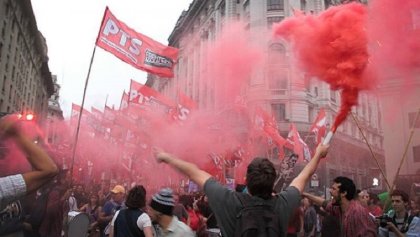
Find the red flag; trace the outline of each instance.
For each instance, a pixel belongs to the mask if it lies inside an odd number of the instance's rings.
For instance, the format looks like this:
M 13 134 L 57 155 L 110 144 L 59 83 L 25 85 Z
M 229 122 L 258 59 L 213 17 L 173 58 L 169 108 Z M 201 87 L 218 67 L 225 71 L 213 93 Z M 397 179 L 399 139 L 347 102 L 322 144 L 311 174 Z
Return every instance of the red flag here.
M 178 49 L 164 45 L 142 34 L 135 31 L 120 21 L 111 13 L 107 7 L 105 11 L 100 30 L 96 43 L 96 45 L 113 54 L 120 59 L 138 69 L 163 77 L 172 78 L 174 75 L 173 71 L 174 65 L 178 55 Z
M 107 106 L 105 106 L 103 116 L 103 121 L 102 119 L 103 126 L 109 128 L 113 126 L 115 118 L 116 118 L 115 112 L 116 112 L 115 110 Z
M 174 120 L 176 120 L 185 121 L 192 110 L 197 108 L 197 104 L 189 97 L 180 91 L 178 91 L 178 105 L 177 107 L 173 109 L 173 113 L 171 115 Z
M 290 131 L 288 135 L 288 139 L 291 144 L 293 144 L 293 150 L 295 154 L 296 154 L 301 158 L 307 161 L 310 161 L 311 157 L 310 151 L 308 146 L 305 142 L 300 136 L 299 132 L 297 130 L 295 125 L 291 123 L 290 127 Z
M 321 141 L 322 137 L 324 137 L 326 132 L 326 113 L 324 109 L 322 107 L 319 111 L 319 112 L 316 119 L 312 125 L 309 131 L 315 133 L 316 137 L 317 144 L 319 144 Z
M 94 121 L 92 126 L 95 130 L 96 135 L 100 135 L 98 134 L 104 133 L 105 129 L 102 125 L 103 119 L 103 112 L 98 109 L 91 107 L 91 116 L 93 117 L 93 121 Z
M 299 158 L 303 158 L 303 149 L 302 145 L 299 140 L 300 136 L 297 130 L 295 125 L 293 124 L 294 123 L 290 124 L 290 130 L 288 135 L 288 139 L 293 145 L 293 152 L 299 156 Z
M 254 123 L 257 127 L 257 129 L 262 129 L 278 146 L 282 148 L 285 145 L 286 141 L 278 132 L 277 123 L 274 117 L 269 115 L 268 113 L 264 111 L 260 108 L 257 108 L 255 116 Z
M 287 140 L 282 137 L 279 133 L 277 125 L 277 123 L 274 117 L 270 115 L 259 107 L 258 106 L 255 112 L 254 122 L 254 126 L 256 131 L 262 131 L 268 139 L 267 142 L 270 145 L 274 144 L 273 143 L 277 146 L 278 150 L 278 154 L 279 158 L 283 158 L 284 154 L 284 146 L 287 145 Z
M 126 110 L 124 109 L 128 108 L 129 102 L 129 94 L 124 91 L 122 97 L 119 109 L 121 111 Z
M 100 110 L 93 107 L 91 107 L 91 112 L 93 116 L 96 120 L 100 122 L 102 120 L 103 114 Z
M 139 83 L 131 79 L 131 83 L 129 97 L 129 102 L 137 104 L 144 106 L 144 108 L 149 109 L 156 108 L 160 108 L 168 112 L 170 108 L 175 107 L 175 103 L 172 100 L 161 94 L 157 91 L 149 87 Z
M 72 102 L 71 119 L 71 123 L 77 123 L 81 109 L 81 106 L 77 105 L 73 103 Z M 83 109 L 82 118 L 81 117 L 81 122 L 87 122 L 90 114 L 90 112 L 85 109 Z

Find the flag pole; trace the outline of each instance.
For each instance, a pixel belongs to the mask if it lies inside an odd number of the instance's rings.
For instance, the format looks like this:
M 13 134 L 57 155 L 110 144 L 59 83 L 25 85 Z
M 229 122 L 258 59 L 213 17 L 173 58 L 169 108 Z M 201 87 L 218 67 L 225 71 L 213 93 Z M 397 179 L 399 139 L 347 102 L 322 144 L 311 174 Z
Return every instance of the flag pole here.
M 400 161 L 400 163 L 394 178 L 393 183 L 391 187 L 391 193 L 394 188 L 396 184 L 396 180 L 399 175 L 402 165 L 404 162 L 407 156 L 407 153 L 408 149 L 413 137 L 415 128 L 416 128 L 416 124 L 420 114 L 420 109 L 419 109 L 413 122 L 413 126 L 411 130 L 409 139 L 407 143 L 404 151 L 403 156 Z
M 87 88 L 90 75 L 93 62 L 96 50 L 96 44 L 95 46 L 92 53 L 92 54 L 88 71 L 87 76 L 85 82 L 82 100 L 81 107 L 79 114 L 76 131 L 75 138 L 73 145 L 72 159 L 71 168 L 70 168 L 72 176 L 71 177 L 71 185 L 73 182 L 73 173 L 75 157 L 77 147 L 81 121 L 82 115 L 84 108 L 85 99 L 86 95 Z
M 379 163 L 370 145 L 370 144 L 367 139 L 362 129 L 359 124 L 358 120 L 354 114 L 355 113 L 351 112 L 350 113 L 358 128 L 364 140 L 367 145 L 372 156 L 372 157 L 376 163 L 376 164 L 380 170 L 381 173 L 384 179 L 389 191 L 391 188 L 391 186 L 386 177 L 385 173 Z
M 95 43 L 95 46 L 93 50 L 89 66 L 88 72 L 86 77 L 84 89 L 81 106 L 81 111 L 80 111 L 77 125 L 74 143 L 73 145 L 72 160 L 70 171 L 71 171 L 71 178 L 70 182 L 72 186 L 73 180 L 73 175 L 74 163 L 76 151 L 78 140 L 80 128 L 80 124 L 82 116 L 84 105 L 86 94 L 89 79 L 93 62 L 95 55 L 97 44 L 100 34 L 101 30 L 100 30 L 104 22 L 108 8 L 109 7 L 106 7 L 101 23 Z

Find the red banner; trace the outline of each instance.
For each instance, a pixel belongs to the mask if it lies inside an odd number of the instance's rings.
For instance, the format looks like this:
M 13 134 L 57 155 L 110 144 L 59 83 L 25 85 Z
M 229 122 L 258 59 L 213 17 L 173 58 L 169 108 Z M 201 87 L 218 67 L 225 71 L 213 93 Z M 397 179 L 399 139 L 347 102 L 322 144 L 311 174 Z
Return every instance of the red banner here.
M 324 109 L 322 107 L 319 111 L 319 112 L 316 119 L 312 125 L 309 131 L 315 133 L 316 137 L 316 141 L 318 145 L 321 142 L 322 136 L 323 138 L 326 132 L 326 113 Z
M 177 107 L 173 109 L 173 111 L 171 115 L 174 120 L 179 121 L 185 121 L 188 117 L 191 111 L 197 108 L 197 104 L 189 97 L 180 91 L 178 91 L 178 105 Z
M 174 76 L 173 71 L 174 65 L 178 55 L 178 49 L 164 45 L 142 34 L 135 31 L 120 21 L 111 13 L 107 6 L 104 16 L 99 34 L 96 43 L 96 45 L 113 54 L 120 59 L 138 69 L 163 77 L 171 78 Z
M 122 111 L 128 108 L 129 102 L 129 94 L 124 91 L 122 97 L 120 105 L 119 110 Z
M 141 84 L 131 79 L 130 91 L 129 96 L 129 102 L 145 106 L 145 108 L 154 110 L 156 108 L 163 108 L 167 113 L 171 107 L 175 107 L 176 104 L 169 98 L 161 94 L 157 91 L 147 86 Z
M 101 112 L 100 110 L 93 107 L 91 107 L 91 112 L 93 116 L 97 121 L 98 122 L 100 122 L 102 120 L 103 116 L 102 110 Z
M 77 105 L 73 103 L 72 105 L 71 116 L 71 123 L 73 123 L 73 122 L 77 123 L 81 109 L 81 106 Z M 83 123 L 88 121 L 88 117 L 90 116 L 90 112 L 85 109 L 83 109 L 83 111 L 81 121 Z

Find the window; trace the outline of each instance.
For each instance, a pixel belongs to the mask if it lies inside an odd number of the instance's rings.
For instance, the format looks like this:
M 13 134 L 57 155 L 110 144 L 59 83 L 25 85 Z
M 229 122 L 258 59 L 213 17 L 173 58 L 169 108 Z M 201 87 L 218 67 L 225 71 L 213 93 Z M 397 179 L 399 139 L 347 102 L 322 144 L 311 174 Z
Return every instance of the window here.
M 267 0 L 267 9 L 268 11 L 277 10 L 284 10 L 284 0 Z
M 420 145 L 416 145 L 418 146 L 413 146 L 413 158 L 414 162 L 420 162 Z
M 330 90 L 330 97 L 331 101 L 336 102 L 336 91 Z
M 3 40 L 5 37 L 6 25 L 6 21 L 3 22 L 2 35 Z
M 308 122 L 311 123 L 315 121 L 315 116 L 314 107 L 310 106 L 308 106 Z
M 274 90 L 286 90 L 287 88 L 288 83 L 287 76 L 284 71 L 271 71 L 269 77 L 269 89 Z
M 314 87 L 314 92 L 316 98 L 318 95 L 318 87 Z
M 219 6 L 221 17 L 224 17 L 226 13 L 226 8 L 225 1 L 222 1 Z
M 284 61 L 286 54 L 286 48 L 280 43 L 274 43 L 269 46 L 269 56 L 268 54 L 269 60 L 269 64 L 273 65 L 274 63 L 275 65 L 277 64 Z
M 1 58 L 2 52 L 3 44 L 4 43 L 0 42 L 0 61 L 1 63 Z
M 283 20 L 285 18 L 282 16 L 277 16 L 273 17 L 267 17 L 267 27 L 270 28 L 271 28 L 273 24 L 279 22 Z
M 301 10 L 305 12 L 306 10 L 306 6 L 307 0 L 300 0 L 301 8 Z
M 286 119 L 286 111 L 285 104 L 279 103 L 275 103 L 277 104 L 271 104 L 272 113 L 277 121 L 285 121 Z
M 417 112 L 413 112 L 408 114 L 409 118 L 409 128 L 413 128 L 414 122 L 415 118 L 416 120 Z M 420 114 L 418 119 L 417 117 L 417 120 L 415 124 L 415 128 L 420 128 Z
M 351 124 L 351 133 L 352 137 L 356 137 L 356 129 L 354 124 Z

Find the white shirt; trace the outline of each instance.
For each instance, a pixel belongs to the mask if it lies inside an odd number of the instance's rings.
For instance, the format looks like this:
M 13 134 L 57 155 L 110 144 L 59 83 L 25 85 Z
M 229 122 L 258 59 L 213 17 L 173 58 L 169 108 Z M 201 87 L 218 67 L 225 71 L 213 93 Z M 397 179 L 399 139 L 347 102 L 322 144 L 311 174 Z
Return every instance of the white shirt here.
M 173 218 L 169 226 L 168 227 L 166 232 L 161 229 L 158 225 L 155 225 L 154 232 L 154 236 L 157 237 L 195 237 L 194 233 L 192 231 L 189 226 L 188 226 L 184 223 L 178 220 L 177 216 L 173 216 Z
M 138 228 L 143 231 L 144 228 L 147 227 L 151 227 L 152 225 L 150 217 L 145 213 L 142 213 L 138 218 L 136 222 Z M 113 217 L 112 222 L 111 220 L 111 225 L 113 228 L 116 219 L 120 211 L 118 210 Z
M 21 174 L 18 174 L 0 178 L 0 210 L 3 210 L 9 203 L 18 199 L 22 197 L 26 194 L 27 189 L 26 184 Z
M 78 206 L 76 198 L 74 196 L 70 196 L 68 200 L 69 208 L 69 212 L 73 211 L 77 211 L 78 210 Z

